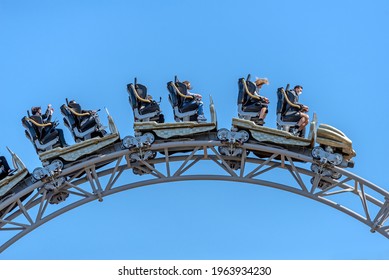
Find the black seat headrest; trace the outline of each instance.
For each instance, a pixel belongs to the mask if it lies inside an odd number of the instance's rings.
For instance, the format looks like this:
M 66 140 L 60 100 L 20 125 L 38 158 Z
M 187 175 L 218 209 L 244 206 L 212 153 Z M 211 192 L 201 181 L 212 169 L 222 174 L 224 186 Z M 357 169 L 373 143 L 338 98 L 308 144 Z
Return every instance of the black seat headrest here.
M 69 103 L 69 105 L 67 105 L 77 113 L 81 113 L 81 108 L 80 104 L 76 103 Z

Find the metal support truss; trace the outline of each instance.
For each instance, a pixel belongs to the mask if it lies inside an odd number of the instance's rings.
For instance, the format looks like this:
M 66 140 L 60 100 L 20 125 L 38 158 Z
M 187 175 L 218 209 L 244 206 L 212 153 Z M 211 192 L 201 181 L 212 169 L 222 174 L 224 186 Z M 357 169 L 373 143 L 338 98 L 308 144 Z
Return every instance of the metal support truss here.
M 258 144 L 246 143 L 241 144 L 242 153 L 238 156 L 221 154 L 219 148 L 224 143 L 212 141 L 190 141 L 155 143 L 147 148 L 155 157 L 149 158 L 133 157 L 138 148 L 125 149 L 99 156 L 64 169 L 50 184 L 39 181 L 0 203 L 0 253 L 21 238 L 41 225 L 62 214 L 86 203 L 96 200 L 101 201 L 106 196 L 139 187 L 164 183 L 193 180 L 216 180 L 246 183 L 279 189 L 307 197 L 332 207 L 350 216 L 367 225 L 371 230 L 389 238 L 389 192 L 341 168 L 332 167 L 332 171 L 341 174 L 335 179 L 311 170 L 310 165 L 315 162 L 311 157 L 281 149 Z M 127 175 L 131 171 L 136 174 L 138 181 L 122 184 L 117 183 L 121 176 Z M 214 166 L 204 170 L 220 170 L 215 174 L 206 174 L 199 172 L 202 168 L 195 168 L 201 164 Z M 287 182 L 275 182 L 275 178 L 280 178 L 280 171 L 288 176 Z M 343 204 L 342 199 L 345 195 L 355 202 L 350 205 Z M 259 158 L 254 154 L 267 154 L 267 158 Z M 21 199 L 31 193 L 27 200 Z M 6 232 L 7 238 L 3 238 Z

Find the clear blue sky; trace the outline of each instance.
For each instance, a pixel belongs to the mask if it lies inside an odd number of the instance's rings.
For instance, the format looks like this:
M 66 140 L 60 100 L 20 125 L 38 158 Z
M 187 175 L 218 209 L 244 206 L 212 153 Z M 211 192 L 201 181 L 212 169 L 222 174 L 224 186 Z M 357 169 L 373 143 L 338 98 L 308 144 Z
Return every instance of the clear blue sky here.
M 152 95 L 163 99 L 161 106 L 168 122 L 173 120 L 165 84 L 175 76 L 191 80 L 195 92 L 202 93 L 207 105 L 212 94 L 218 115 L 219 127 L 230 127 L 232 117 L 236 116 L 237 79 L 248 75 L 266 77 L 271 81 L 261 92 L 272 101 L 266 126 L 275 127 L 276 88 L 288 84 L 302 84 L 305 89 L 300 101 L 310 106 L 310 114 L 317 112 L 319 123 L 327 123 L 340 129 L 352 139 L 357 153 L 355 168 L 351 171 L 389 191 L 387 159 L 387 97 L 389 54 L 388 22 L 389 2 L 383 1 L 264 1 L 254 0 L 232 1 L 186 0 L 144 1 L 26 1 L 0 0 L 0 78 L 3 115 L 0 153 L 9 157 L 5 145 L 17 153 L 31 171 L 40 164 L 32 145 L 25 137 L 20 120 L 31 106 L 51 104 L 56 108 L 55 117 L 62 120 L 59 108 L 66 98 L 75 98 L 87 108 L 109 108 L 122 136 L 132 135 L 133 119 L 125 87 L 134 77 L 147 86 Z M 186 182 L 169 185 L 156 185 L 120 193 L 106 198 L 103 203 L 92 202 L 52 220 L 20 240 L 0 255 L 0 259 L 389 259 L 389 241 L 378 233 L 372 234 L 367 226 L 350 217 L 327 206 L 293 194 L 259 186 L 220 182 Z M 128 182 L 141 179 L 129 172 Z M 70 134 L 62 124 L 68 142 L 73 143 Z

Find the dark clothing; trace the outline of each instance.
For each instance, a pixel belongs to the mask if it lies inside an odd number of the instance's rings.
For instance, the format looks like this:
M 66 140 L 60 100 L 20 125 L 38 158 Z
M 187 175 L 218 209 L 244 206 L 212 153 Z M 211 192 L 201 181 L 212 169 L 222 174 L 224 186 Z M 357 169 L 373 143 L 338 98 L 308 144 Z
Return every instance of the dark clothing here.
M 288 98 L 290 102 L 298 106 L 299 107 L 292 106 L 287 102 L 286 101 L 285 109 L 284 113 L 282 117 L 282 120 L 288 122 L 298 122 L 301 118 L 301 111 L 304 106 L 302 104 L 298 103 L 299 99 L 299 95 L 293 90 L 288 90 L 286 93 Z
M 267 108 L 268 111 L 268 104 L 252 98 L 251 98 L 244 104 L 243 105 L 243 110 L 246 112 L 259 112 L 263 109 L 261 108 Z M 267 111 L 266 112 L 267 114 Z
M 301 116 L 300 112 L 298 111 L 292 111 L 292 110 L 288 112 L 283 116 L 283 121 L 288 122 L 296 122 L 300 120 Z
M 73 109 L 76 113 L 81 114 L 88 113 L 90 114 L 94 111 L 90 110 L 83 110 L 80 105 L 81 104 L 75 103 L 69 103 L 69 108 Z M 87 117 L 89 116 L 85 116 L 83 117 Z
M 189 92 L 189 90 L 187 90 L 186 95 L 192 96 L 194 98 L 184 98 L 182 109 L 183 112 L 187 112 L 194 109 L 197 109 L 197 113 L 198 115 L 202 115 L 204 114 L 203 103 L 202 101 L 197 101 L 194 93 Z
M 97 124 L 91 110 L 82 110 L 80 105 L 81 104 L 69 102 L 68 107 L 72 109 L 78 114 L 83 114 L 87 113 L 89 115 L 82 116 L 78 116 L 74 114 L 73 113 L 75 120 L 76 118 L 76 125 L 81 131 L 85 131 L 93 127 Z
M 293 106 L 289 105 L 289 103 L 286 103 L 285 114 L 285 115 L 289 112 L 297 112 L 301 110 L 302 106 L 302 105 L 298 103 L 299 99 L 299 95 L 293 90 L 288 90 L 287 92 L 287 96 L 290 102 L 299 106 L 299 108 L 297 108 Z
M 152 101 L 148 103 L 149 102 L 140 102 L 140 106 L 141 105 L 139 109 L 139 113 L 142 115 L 155 112 L 155 111 L 159 111 L 160 109 L 159 105 L 156 101 L 152 100 Z
M 56 129 L 58 132 L 59 140 L 61 144 L 62 147 L 64 147 L 68 146 L 64 137 L 64 133 L 62 129 Z
M 250 96 L 246 96 L 249 98 L 243 103 L 243 111 L 248 112 L 259 112 L 264 108 L 266 108 L 266 113 L 268 113 L 268 102 L 267 104 L 264 97 L 263 97 L 259 94 L 260 90 L 259 88 L 255 88 L 257 89 L 252 94 L 258 98 L 254 98 Z
M 84 116 L 78 116 L 73 113 L 72 113 L 74 117 L 76 120 L 76 125 L 79 130 L 83 132 L 84 132 L 94 127 L 95 127 L 95 132 L 93 132 L 91 136 L 94 137 L 98 136 L 103 137 L 107 134 L 100 120 L 97 110 L 83 110 L 80 105 L 80 104 L 73 102 L 68 103 L 68 107 L 72 109 L 78 114 L 87 114 Z
M 45 113 L 40 115 L 40 116 L 42 119 L 42 123 L 47 124 L 47 123 L 51 122 L 52 114 L 51 115 L 49 109 L 47 109 Z M 35 114 L 35 116 L 38 116 L 38 114 Z
M 64 137 L 64 134 L 62 129 L 55 128 L 54 123 L 52 123 L 51 122 L 51 115 L 47 109 L 45 113 L 46 114 L 41 115 L 39 114 L 35 114 L 34 117 L 37 118 L 41 118 L 41 122 L 37 121 L 40 123 L 45 124 L 51 123 L 50 126 L 43 127 L 39 127 L 40 135 L 39 140 L 42 141 L 44 137 L 45 137 L 50 134 L 52 134 L 56 130 L 58 134 L 61 147 L 65 147 L 68 146 Z
M 46 114 L 42 114 L 36 113 L 33 115 L 35 118 L 34 120 L 38 121 L 38 123 L 43 124 L 47 124 L 51 122 L 51 115 L 48 109 L 47 109 L 45 113 Z M 38 128 L 40 134 L 39 135 L 40 140 L 41 140 L 46 136 L 51 133 L 54 128 L 53 125 L 49 125 L 51 126 L 39 127 Z
M 10 170 L 9 164 L 8 163 L 5 157 L 4 156 L 0 156 L 0 180 L 4 179 L 4 178 L 9 175 L 8 174 Z

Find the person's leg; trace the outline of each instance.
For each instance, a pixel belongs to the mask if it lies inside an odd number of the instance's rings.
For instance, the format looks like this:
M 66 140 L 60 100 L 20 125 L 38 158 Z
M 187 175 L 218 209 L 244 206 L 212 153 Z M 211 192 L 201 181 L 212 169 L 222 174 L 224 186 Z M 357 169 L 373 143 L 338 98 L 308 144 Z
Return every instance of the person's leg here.
M 296 126 L 297 124 L 301 119 L 301 117 L 300 112 L 296 111 L 294 111 L 289 113 L 288 113 L 282 116 L 282 121 L 285 122 L 296 122 Z
M 263 120 L 266 118 L 268 112 L 268 108 L 267 107 L 263 107 L 260 109 L 259 118 Z
M 65 140 L 63 130 L 61 129 L 56 129 L 58 132 L 59 139 L 62 147 L 67 147 L 68 145 Z
M 5 157 L 1 156 L 0 157 L 0 180 L 4 179 L 7 175 L 8 172 L 6 171 L 9 169 L 6 169 L 6 161 Z
M 309 116 L 307 114 L 301 113 L 300 114 L 301 117 L 298 123 L 299 129 L 297 130 L 302 131 L 309 122 Z
M 4 156 L 0 156 L 0 164 L 3 165 L 5 171 L 8 172 L 10 169 L 10 167 L 5 157 Z
M 256 118 L 253 119 L 256 124 L 262 126 L 265 124 L 264 120 L 266 116 L 267 112 L 267 108 L 263 107 L 262 107 L 259 112 L 259 114 L 258 112 L 259 117 L 257 121 Z
M 198 105 L 198 115 L 204 115 L 203 104 L 203 102 L 199 102 Z
M 100 118 L 98 114 L 97 113 L 93 115 L 94 121 L 101 137 L 105 137 L 103 136 L 107 135 L 107 131 L 106 131 L 104 126 L 100 120 Z
M 104 126 L 103 125 L 102 123 L 101 123 L 99 115 L 96 113 L 93 117 L 94 121 L 99 128 Z
M 2 179 L 4 178 L 8 175 L 9 176 L 13 174 L 16 170 L 10 168 L 10 167 L 5 157 L 4 156 L 0 156 L 0 179 Z
M 309 123 L 309 116 L 307 114 L 303 114 L 305 115 L 305 123 L 303 124 L 305 128 Z
M 199 122 L 206 122 L 207 119 L 205 118 L 204 113 L 203 106 L 203 102 L 198 102 L 198 106 L 197 115 L 198 115 L 197 120 Z
M 3 168 L 5 167 L 1 166 L 0 169 L 0 180 L 5 179 L 3 178 L 7 177 L 7 173 Z

